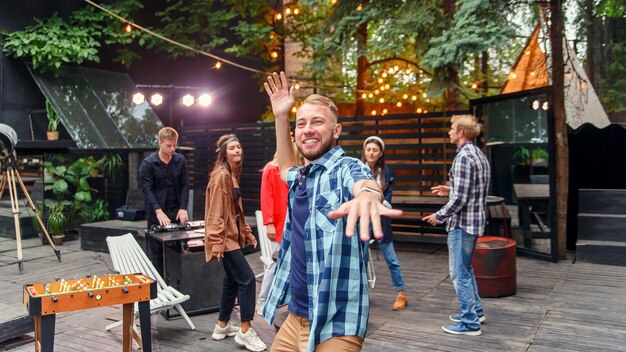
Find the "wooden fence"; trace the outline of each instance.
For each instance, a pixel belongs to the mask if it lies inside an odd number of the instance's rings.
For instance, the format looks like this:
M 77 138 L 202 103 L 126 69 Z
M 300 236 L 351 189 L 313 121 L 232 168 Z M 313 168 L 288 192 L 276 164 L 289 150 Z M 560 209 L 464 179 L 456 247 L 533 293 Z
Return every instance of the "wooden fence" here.
M 396 181 L 394 185 L 394 196 L 404 197 L 404 204 L 395 206 L 402 209 L 408 214 L 403 218 L 393 222 L 395 236 L 410 241 L 441 242 L 443 229 L 426 226 L 419 220 L 423 212 L 432 211 L 432 205 L 421 207 L 418 200 L 411 205 L 412 196 L 418 199 L 424 195 L 430 195 L 430 187 L 447 182 L 448 171 L 455 154 L 455 146 L 449 143 L 447 133 L 449 129 L 449 117 L 454 114 L 467 112 L 449 112 L 445 114 L 437 113 L 349 118 L 340 118 L 343 130 L 340 140 L 341 145 L 350 156 L 359 157 L 364 139 L 372 135 L 377 135 L 385 141 L 385 153 L 387 165 L 394 171 Z M 194 219 L 203 218 L 205 190 L 215 157 L 215 143 L 220 136 L 227 133 L 235 133 L 240 140 L 244 151 L 244 165 L 240 185 L 244 199 L 244 207 L 246 215 L 252 215 L 260 206 L 260 195 L 261 169 L 272 158 L 275 151 L 275 134 L 273 122 L 261 123 L 194 127 L 185 127 L 180 130 L 180 145 L 191 149 L 185 153 L 188 160 L 190 173 L 190 187 L 194 189 Z

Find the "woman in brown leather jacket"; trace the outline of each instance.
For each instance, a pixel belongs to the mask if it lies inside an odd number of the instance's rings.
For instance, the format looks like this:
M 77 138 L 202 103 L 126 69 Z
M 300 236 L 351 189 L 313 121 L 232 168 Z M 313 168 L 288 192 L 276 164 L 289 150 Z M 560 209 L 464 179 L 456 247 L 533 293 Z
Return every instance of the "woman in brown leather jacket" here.
M 213 340 L 221 340 L 228 336 L 235 336 L 235 342 L 251 351 L 261 351 L 267 348 L 252 328 L 250 322 L 253 318 L 255 309 L 256 283 L 255 276 L 242 252 L 242 248 L 249 244 L 256 247 L 257 243 L 243 213 L 241 193 L 239 186 L 239 180 L 242 168 L 243 152 L 240 142 L 234 134 L 227 134 L 220 137 L 217 142 L 217 155 L 215 165 L 210 175 L 210 180 L 206 190 L 205 209 L 205 252 L 207 261 L 215 260 L 223 262 L 225 274 L 220 307 L 219 320 L 214 329 L 212 336 Z M 241 321 L 241 328 L 231 325 L 229 321 L 237 297 L 239 298 Z

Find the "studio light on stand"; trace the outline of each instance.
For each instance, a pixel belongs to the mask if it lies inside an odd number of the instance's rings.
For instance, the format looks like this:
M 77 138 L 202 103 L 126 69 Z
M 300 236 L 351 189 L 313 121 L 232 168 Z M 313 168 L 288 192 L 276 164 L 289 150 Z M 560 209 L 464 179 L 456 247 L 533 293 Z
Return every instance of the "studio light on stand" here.
M 10 202 L 15 226 L 18 266 L 20 274 L 23 272 L 23 257 L 21 239 L 21 230 L 19 216 L 20 212 L 17 191 L 17 184 L 19 184 L 23 194 L 26 199 L 36 218 L 50 245 L 54 251 L 59 261 L 61 261 L 60 251 L 55 246 L 42 220 L 36 210 L 36 208 L 16 168 L 17 162 L 15 147 L 18 141 L 17 134 L 13 128 L 8 125 L 0 123 L 0 161 L 3 167 L 3 174 L 0 183 L 0 200 L 4 193 L 5 187 L 9 187 Z

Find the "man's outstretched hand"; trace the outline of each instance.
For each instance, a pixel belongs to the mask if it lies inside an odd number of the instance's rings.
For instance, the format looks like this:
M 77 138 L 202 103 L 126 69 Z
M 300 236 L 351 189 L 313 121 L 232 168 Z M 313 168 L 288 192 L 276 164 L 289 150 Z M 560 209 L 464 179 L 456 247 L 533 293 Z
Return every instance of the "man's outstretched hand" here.
M 367 192 L 362 192 L 353 199 L 343 204 L 336 210 L 329 212 L 329 217 L 333 219 L 338 219 L 347 215 L 345 235 L 351 238 L 354 234 L 357 221 L 359 222 L 359 226 L 360 240 L 367 241 L 371 238 L 370 233 L 370 223 L 375 239 L 381 239 L 383 235 L 380 216 L 383 215 L 389 217 L 399 217 L 403 214 L 402 210 L 388 208 L 383 205 L 374 194 Z
M 281 71 L 280 76 L 275 72 L 267 78 L 268 82 L 264 84 L 265 89 L 270 99 L 273 112 L 276 118 L 280 118 L 286 116 L 288 117 L 291 109 L 295 102 L 294 95 L 294 87 L 289 88 L 287 79 L 285 73 Z

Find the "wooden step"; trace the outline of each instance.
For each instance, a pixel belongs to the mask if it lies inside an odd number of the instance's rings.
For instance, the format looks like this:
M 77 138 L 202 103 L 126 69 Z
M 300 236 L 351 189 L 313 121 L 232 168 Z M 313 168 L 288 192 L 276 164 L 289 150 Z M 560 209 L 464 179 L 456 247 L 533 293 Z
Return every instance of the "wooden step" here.
M 578 239 L 581 240 L 608 241 L 612 241 L 626 243 L 626 215 L 602 214 L 592 214 L 578 213 Z
M 606 241 L 578 240 L 576 244 L 576 259 L 580 261 L 601 264 L 615 265 L 622 266 L 626 266 L 626 243 L 622 242 Z

